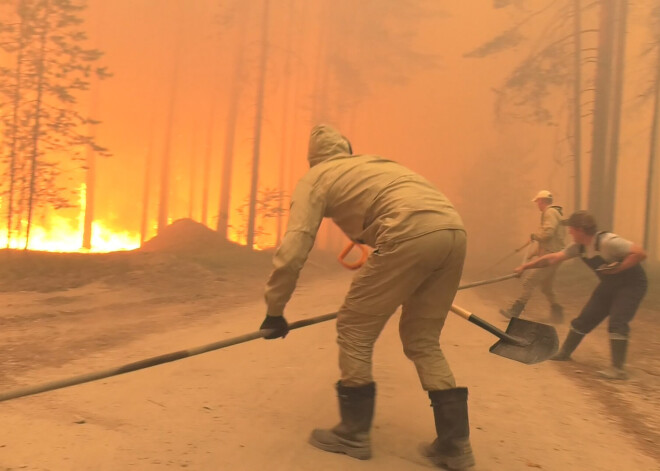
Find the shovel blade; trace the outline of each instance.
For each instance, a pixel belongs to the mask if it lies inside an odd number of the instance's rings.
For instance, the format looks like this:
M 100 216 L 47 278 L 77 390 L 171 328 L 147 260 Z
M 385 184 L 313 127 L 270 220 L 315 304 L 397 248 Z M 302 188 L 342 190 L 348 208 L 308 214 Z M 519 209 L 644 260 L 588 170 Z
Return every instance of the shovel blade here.
M 514 360 L 526 364 L 533 364 L 542 362 L 548 359 L 558 351 L 559 343 L 557 333 L 555 328 L 549 325 L 518 318 L 512 318 L 505 332 L 516 341 L 506 339 L 501 339 L 490 347 L 489 351 L 500 356 Z

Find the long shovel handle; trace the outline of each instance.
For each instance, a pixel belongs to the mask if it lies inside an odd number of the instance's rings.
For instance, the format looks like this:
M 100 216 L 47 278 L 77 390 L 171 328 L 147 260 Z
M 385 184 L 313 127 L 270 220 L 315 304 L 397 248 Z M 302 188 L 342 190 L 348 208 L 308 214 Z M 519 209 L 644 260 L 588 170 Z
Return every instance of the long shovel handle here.
M 22 388 L 0 393 L 0 402 L 63 388 L 123 374 L 186 358 L 264 337 L 271 330 L 261 330 L 204 345 L 161 355 L 126 364 L 121 366 L 99 371 Z M 330 320 L 337 317 L 337 313 L 331 313 L 293 322 L 289 326 L 290 330 L 299 328 Z
M 454 313 L 503 340 L 518 345 L 525 346 L 529 344 L 526 340 L 521 338 L 512 336 L 470 312 L 456 305 L 451 305 L 450 311 Z

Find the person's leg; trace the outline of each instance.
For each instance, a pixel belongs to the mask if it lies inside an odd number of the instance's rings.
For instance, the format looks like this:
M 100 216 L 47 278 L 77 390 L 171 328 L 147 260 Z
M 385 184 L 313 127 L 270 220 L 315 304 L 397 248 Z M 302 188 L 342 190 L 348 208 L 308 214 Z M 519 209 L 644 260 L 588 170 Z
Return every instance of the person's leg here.
M 467 403 L 467 388 L 457 388 L 454 377 L 440 347 L 439 339 L 447 314 L 455 296 L 460 281 L 466 248 L 465 234 L 460 231 L 441 231 L 426 252 L 438 260 L 438 267 L 420 286 L 403 305 L 399 329 L 404 352 L 408 358 L 414 362 L 423 389 L 427 391 L 433 408 L 436 437 L 432 444 L 422 447 L 422 453 L 438 465 L 446 466 L 452 469 L 464 469 L 474 465 L 475 461 L 469 441 L 469 423 Z
M 632 284 L 622 287 L 615 292 L 612 302 L 610 313 L 608 332 L 609 332 L 611 353 L 611 367 L 607 369 L 600 371 L 600 375 L 608 379 L 627 379 L 628 375 L 624 368 L 627 352 L 630 329 L 629 324 L 634 317 L 641 302 L 646 292 L 646 283 L 641 283 L 637 284 Z
M 440 347 L 439 338 L 460 281 L 466 250 L 466 237 L 462 231 L 439 231 L 434 241 L 430 240 L 430 246 L 425 250 L 429 257 L 434 257 L 437 261 L 436 268 L 408 299 L 403 302 L 399 331 L 405 355 L 415 364 L 423 390 L 430 391 L 456 387 L 453 375 Z
M 371 455 L 369 434 L 375 407 L 375 385 L 372 373 L 372 357 L 374 344 L 388 320 L 395 311 L 418 287 L 433 269 L 422 253 L 415 249 L 417 243 L 416 239 L 400 244 L 392 244 L 380 248 L 372 254 L 355 277 L 337 318 L 337 325 L 341 379 L 337 385 L 341 422 L 332 429 L 315 429 L 310 436 L 310 443 L 322 450 L 346 454 L 359 459 L 368 459 Z
M 579 316 L 572 321 L 570 330 L 558 353 L 554 355 L 551 359 L 557 361 L 566 361 L 570 359 L 571 355 L 585 336 L 604 320 L 609 314 L 610 307 L 612 296 L 611 290 L 608 286 L 601 283 L 595 289 L 587 303 L 582 310 Z
M 563 320 L 563 307 L 557 302 L 554 290 L 554 282 L 559 265 L 554 265 L 541 269 L 544 271 L 542 280 L 540 284 L 540 289 L 547 299 L 550 305 L 550 309 L 551 313 L 550 317 L 550 321 L 554 323 L 561 323 Z
M 501 309 L 500 313 L 507 318 L 518 317 L 521 315 L 534 290 L 540 283 L 542 279 L 542 269 L 536 269 L 534 270 L 529 270 L 523 273 L 522 278 L 522 290 L 519 296 L 511 305 L 508 309 Z

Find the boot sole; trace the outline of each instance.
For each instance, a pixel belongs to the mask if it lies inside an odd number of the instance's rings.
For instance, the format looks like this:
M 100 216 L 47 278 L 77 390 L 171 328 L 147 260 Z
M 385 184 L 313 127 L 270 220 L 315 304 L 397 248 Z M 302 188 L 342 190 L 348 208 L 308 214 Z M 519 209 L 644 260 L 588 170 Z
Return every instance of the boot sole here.
M 461 457 L 449 457 L 436 454 L 428 444 L 422 444 L 419 448 L 420 454 L 430 460 L 435 466 L 447 468 L 454 471 L 460 471 L 475 466 L 476 462 L 473 454 L 472 453 L 460 456 Z
M 315 447 L 324 451 L 342 454 L 361 460 L 367 460 L 372 457 L 370 448 L 363 447 L 361 448 L 356 448 L 344 443 L 326 443 L 318 441 L 312 436 L 310 436 L 308 442 Z

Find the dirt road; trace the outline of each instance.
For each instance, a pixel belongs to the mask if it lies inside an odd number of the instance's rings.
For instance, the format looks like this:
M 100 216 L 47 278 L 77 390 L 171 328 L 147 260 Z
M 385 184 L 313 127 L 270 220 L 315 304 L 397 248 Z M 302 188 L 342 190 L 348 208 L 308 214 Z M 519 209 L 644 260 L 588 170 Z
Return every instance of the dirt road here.
M 394 315 L 379 341 L 375 353 L 375 375 L 378 391 L 373 433 L 373 460 L 363 462 L 317 450 L 305 442 L 312 427 L 334 425 L 338 416 L 333 385 L 337 378 L 334 322 L 329 322 L 292 332 L 285 340 L 259 340 L 142 371 L 0 404 L 0 470 L 50 470 L 54 471 L 186 469 L 204 471 L 229 470 L 419 470 L 433 467 L 417 454 L 417 444 L 433 437 L 433 421 L 428 399 L 420 387 L 413 367 L 401 352 Z M 472 440 L 478 464 L 474 471 L 521 471 L 525 470 L 568 471 L 660 471 L 660 463 L 650 456 L 601 405 L 593 390 L 561 373 L 562 366 L 550 362 L 528 367 L 488 353 L 488 347 L 497 339 L 451 314 L 441 340 L 460 385 L 469 386 Z M 262 319 L 263 307 L 261 300 L 202 318 L 164 333 L 135 337 L 131 342 L 52 368 L 32 370 L 11 377 L 15 387 L 89 372 L 254 331 Z M 350 273 L 333 273 L 302 284 L 286 313 L 290 321 L 335 310 L 350 280 Z M 479 297 L 479 289 L 460 292 L 457 302 L 504 328 L 495 310 Z M 180 309 L 176 304 L 163 305 L 162 311 Z

